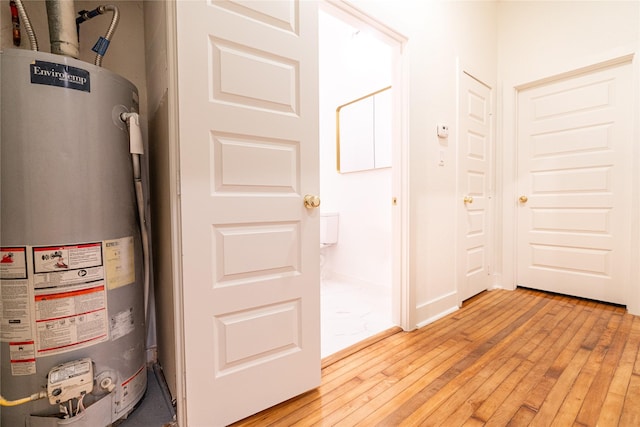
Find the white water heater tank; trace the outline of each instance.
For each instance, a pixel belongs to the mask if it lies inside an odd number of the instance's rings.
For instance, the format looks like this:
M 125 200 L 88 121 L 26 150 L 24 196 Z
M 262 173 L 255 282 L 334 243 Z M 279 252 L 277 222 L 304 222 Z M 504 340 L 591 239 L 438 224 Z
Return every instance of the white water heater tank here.
M 108 425 L 128 414 L 141 399 L 146 389 L 145 325 L 142 251 L 127 127 L 120 118 L 121 113 L 138 111 L 138 95 L 134 84 L 106 69 L 66 57 L 28 50 L 5 50 L 0 53 L 1 113 L 0 176 L 0 296 L 2 305 L 0 323 L 1 396 L 10 401 L 46 391 L 49 397 L 1 409 L 0 425 L 42 427 L 98 427 Z

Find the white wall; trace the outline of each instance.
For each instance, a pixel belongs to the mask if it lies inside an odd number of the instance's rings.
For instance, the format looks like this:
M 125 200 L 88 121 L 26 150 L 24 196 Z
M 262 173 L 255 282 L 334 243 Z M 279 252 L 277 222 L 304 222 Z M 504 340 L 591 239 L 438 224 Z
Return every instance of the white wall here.
M 457 95 L 456 91 L 458 59 L 465 64 L 479 77 L 494 87 L 497 74 L 496 2 L 480 1 L 423 1 L 400 0 L 391 2 L 382 0 L 361 0 L 352 2 L 359 8 L 408 38 L 405 53 L 407 60 L 407 76 L 409 80 L 408 109 L 410 220 L 409 238 L 410 286 L 413 290 L 416 312 L 412 322 L 418 326 L 458 306 L 455 280 L 455 256 L 456 210 L 459 204 L 456 194 L 456 117 Z M 446 144 L 439 142 L 436 133 L 436 124 L 443 121 L 450 125 L 450 136 Z M 441 150 L 444 156 L 444 166 L 438 165 Z
M 356 28 L 337 19 L 333 15 L 320 12 L 320 101 L 320 168 L 322 211 L 339 213 L 339 236 L 337 245 L 324 248 L 325 259 L 323 269 L 324 277 L 339 276 L 343 278 L 391 288 L 391 168 L 386 168 L 348 173 L 339 173 L 336 169 L 336 107 L 391 85 L 391 47 L 364 30 L 354 36 Z
M 569 72 L 635 52 L 635 64 L 636 82 L 640 79 L 637 56 L 640 51 L 640 1 L 503 1 L 498 4 L 499 54 L 499 71 L 501 111 L 499 111 L 501 135 L 499 140 L 498 157 L 502 165 L 499 183 L 502 196 L 500 221 L 499 252 L 502 256 L 500 268 L 502 274 L 501 283 L 504 288 L 515 287 L 514 252 L 515 248 L 512 236 L 515 229 L 515 204 L 509 202 L 516 199 L 514 184 L 515 174 L 514 165 L 515 151 L 512 144 L 515 126 L 514 88 L 534 81 Z M 638 233 L 638 200 L 633 207 L 636 215 L 633 221 L 636 227 L 633 232 L 635 249 L 629 256 L 630 268 L 634 268 L 631 283 L 638 283 L 637 259 Z M 635 285 L 628 308 L 633 312 L 640 312 L 640 292 Z M 629 178 L 633 183 L 638 183 L 638 156 L 640 149 L 636 143 L 634 161 L 634 176 Z M 638 143 L 638 116 L 636 112 L 635 139 Z M 636 110 L 639 104 L 640 92 L 636 84 Z
M 639 40 L 640 2 L 632 1 L 499 1 L 498 12 L 499 44 L 499 71 L 501 80 L 520 84 L 583 67 L 588 63 L 598 62 L 604 57 L 626 53 L 637 48 Z

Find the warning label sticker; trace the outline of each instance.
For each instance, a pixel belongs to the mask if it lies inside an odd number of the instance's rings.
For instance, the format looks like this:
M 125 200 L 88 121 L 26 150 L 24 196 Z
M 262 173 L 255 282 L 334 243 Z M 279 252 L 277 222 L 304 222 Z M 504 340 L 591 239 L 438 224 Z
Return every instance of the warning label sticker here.
M 101 280 L 104 278 L 104 269 L 101 265 L 100 267 L 83 268 L 75 270 L 69 270 L 35 274 L 34 277 L 34 288 L 39 289 L 79 284 L 86 282 L 91 282 Z
M 20 247 L 0 247 L 0 295 L 3 295 L 0 299 L 0 342 L 9 342 L 14 341 L 21 342 L 33 339 L 32 312 L 32 295 L 28 277 L 27 246 Z
M 13 376 L 31 375 L 36 373 L 35 345 L 33 341 L 27 341 L 23 342 L 9 342 L 10 355 L 11 371 Z
M 44 356 L 58 354 L 97 344 L 108 340 L 107 297 L 104 282 L 94 283 L 67 288 L 63 291 L 53 291 L 49 289 L 37 290 L 35 294 L 35 310 L 37 342 L 37 355 Z
M 102 244 L 99 242 L 83 244 L 63 246 L 33 247 L 34 263 L 34 274 L 79 269 L 85 269 L 103 265 L 102 258 Z
M 31 301 L 29 284 L 27 280 L 0 280 L 0 293 L 2 297 L 0 301 L 0 342 L 32 340 L 33 336 L 31 314 Z
M 12 375 L 35 375 L 36 358 L 69 352 L 104 342 L 112 335 L 114 340 L 131 333 L 134 329 L 132 309 L 109 315 L 108 310 L 108 290 L 135 283 L 135 248 L 133 236 L 97 242 L 40 246 L 0 247 L 0 341 L 9 343 Z M 137 377 L 130 381 L 136 383 Z
M 0 250 L 0 279 L 27 279 L 26 248 L 27 247 L 20 247 L 12 248 L 2 247 Z
M 120 408 L 124 408 L 137 399 L 145 390 L 147 379 L 147 372 L 144 365 L 133 375 L 121 383 L 122 393 L 116 404 L 120 405 Z
M 110 322 L 110 330 L 111 340 L 114 341 L 121 337 L 126 335 L 134 331 L 135 327 L 133 312 L 133 307 L 128 310 L 122 311 L 111 317 Z

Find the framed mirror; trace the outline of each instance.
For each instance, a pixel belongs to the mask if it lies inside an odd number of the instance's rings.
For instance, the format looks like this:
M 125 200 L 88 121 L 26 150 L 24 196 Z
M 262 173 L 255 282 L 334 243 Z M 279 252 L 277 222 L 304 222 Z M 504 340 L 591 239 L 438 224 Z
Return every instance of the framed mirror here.
M 379 168 L 391 167 L 391 125 L 392 119 L 391 98 L 391 85 L 342 105 L 336 109 L 337 135 L 337 170 L 341 173 L 354 172 Z

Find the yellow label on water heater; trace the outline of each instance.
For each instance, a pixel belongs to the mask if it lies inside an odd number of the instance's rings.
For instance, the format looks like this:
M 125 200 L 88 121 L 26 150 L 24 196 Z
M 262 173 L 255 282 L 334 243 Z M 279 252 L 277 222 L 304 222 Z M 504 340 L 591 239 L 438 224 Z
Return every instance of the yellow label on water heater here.
M 119 238 L 121 239 L 107 240 L 103 242 L 104 248 L 104 257 L 106 272 L 107 285 L 108 289 L 115 289 L 135 282 L 134 237 Z

